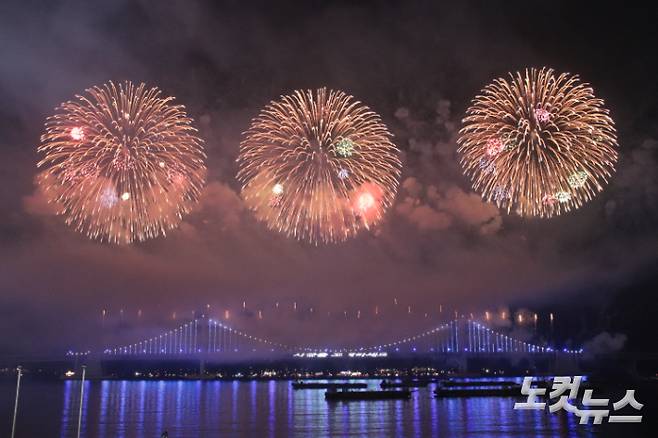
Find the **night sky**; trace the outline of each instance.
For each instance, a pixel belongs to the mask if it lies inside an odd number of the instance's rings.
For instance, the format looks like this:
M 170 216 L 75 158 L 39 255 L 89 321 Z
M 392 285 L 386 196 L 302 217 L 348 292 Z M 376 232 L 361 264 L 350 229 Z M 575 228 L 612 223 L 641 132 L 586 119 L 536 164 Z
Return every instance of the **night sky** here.
M 628 336 L 629 345 L 638 344 L 639 329 L 656 315 L 658 189 L 657 8 L 608 7 L 601 3 L 547 2 L 430 2 L 426 5 L 307 1 L 291 7 L 275 2 L 114 2 L 2 2 L 0 12 L 0 354 L 39 353 L 128 341 L 171 325 L 174 310 L 181 320 L 211 305 L 211 313 L 232 309 L 232 325 L 282 341 L 337 345 L 406 336 L 436 324 L 439 305 L 465 313 L 499 309 L 556 312 L 562 339 L 582 343 L 605 330 Z M 109 80 L 143 82 L 160 88 L 186 106 L 206 142 L 208 182 L 197 209 L 169 236 L 130 246 L 115 246 L 92 241 L 65 226 L 35 189 L 37 148 L 45 119 L 59 103 Z M 295 89 L 325 86 L 345 90 L 380 114 L 395 136 L 404 164 L 401 189 L 382 226 L 343 244 L 312 246 L 269 231 L 245 209 L 235 177 L 240 136 L 263 105 Z M 456 137 L 462 116 L 472 97 L 492 79 L 533 65 L 579 74 L 606 103 L 618 128 L 620 161 L 609 186 L 594 200 L 578 210 L 550 220 L 518 218 L 482 201 L 461 173 L 456 156 Z M 386 311 L 386 319 L 370 316 L 376 304 Z M 103 334 L 100 326 L 102 308 L 109 312 Z M 434 314 L 432 321 L 423 318 L 424 311 Z M 276 301 L 288 310 L 274 311 Z M 296 301 L 299 312 L 289 310 Z

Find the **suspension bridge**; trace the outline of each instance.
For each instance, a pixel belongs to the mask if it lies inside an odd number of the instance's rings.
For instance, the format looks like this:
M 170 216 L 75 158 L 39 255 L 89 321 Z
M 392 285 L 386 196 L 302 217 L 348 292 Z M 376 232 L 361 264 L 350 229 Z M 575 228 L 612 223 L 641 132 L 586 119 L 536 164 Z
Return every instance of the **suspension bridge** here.
M 123 345 L 108 346 L 100 352 L 68 350 L 67 356 L 83 356 L 94 355 L 112 359 L 159 357 L 165 358 L 210 356 L 216 358 L 250 355 L 271 356 L 284 354 L 296 357 L 341 357 L 345 355 L 353 357 L 379 357 L 391 354 L 476 355 L 518 356 L 551 355 L 559 354 L 578 355 L 582 353 L 582 349 L 557 349 L 547 344 L 534 343 L 515 338 L 491 327 L 480 321 L 464 318 L 457 318 L 414 335 L 377 344 L 338 348 L 326 348 L 321 346 L 284 344 L 276 340 L 254 335 L 230 326 L 217 319 L 205 316 L 190 320 L 160 334 Z

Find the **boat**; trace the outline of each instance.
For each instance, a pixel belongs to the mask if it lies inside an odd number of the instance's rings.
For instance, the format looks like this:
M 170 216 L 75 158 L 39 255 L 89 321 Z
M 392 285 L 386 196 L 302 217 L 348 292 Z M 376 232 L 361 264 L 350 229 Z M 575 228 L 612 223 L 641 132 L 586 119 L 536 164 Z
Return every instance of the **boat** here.
M 383 389 L 390 388 L 418 388 L 427 387 L 430 381 L 424 380 L 414 380 L 392 381 L 382 380 L 379 386 Z
M 508 397 L 512 396 L 525 397 L 521 392 L 521 385 L 515 385 L 494 386 L 484 387 L 476 387 L 448 388 L 440 386 L 435 389 L 434 393 L 437 398 L 460 397 L 482 397 L 501 396 Z
M 307 382 L 297 381 L 292 383 L 292 388 L 296 390 L 307 389 L 363 389 L 367 388 L 367 383 L 361 383 L 339 382 L 332 383 L 312 382 Z
M 502 386 L 510 386 L 517 385 L 517 383 L 513 381 L 495 381 L 491 380 L 483 381 L 451 381 L 450 380 L 446 381 L 440 382 L 440 385 L 444 387 L 479 387 Z
M 329 390 L 325 392 L 325 400 L 330 401 L 354 401 L 377 400 L 405 400 L 409 399 L 411 395 L 411 391 L 407 390 L 385 390 L 347 391 Z

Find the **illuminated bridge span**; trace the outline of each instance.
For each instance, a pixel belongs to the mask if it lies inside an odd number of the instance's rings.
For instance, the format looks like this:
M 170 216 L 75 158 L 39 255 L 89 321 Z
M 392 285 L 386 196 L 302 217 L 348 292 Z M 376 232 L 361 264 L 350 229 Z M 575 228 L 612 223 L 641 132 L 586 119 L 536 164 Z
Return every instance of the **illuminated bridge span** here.
M 237 330 L 213 318 L 202 317 L 192 320 L 164 333 L 130 344 L 108 348 L 103 351 L 103 355 L 118 356 L 190 356 L 208 354 L 263 353 L 282 353 L 293 354 L 298 357 L 339 356 L 352 353 L 369 353 L 374 356 L 396 353 L 475 354 L 544 354 L 555 353 L 580 354 L 582 350 L 562 349 L 558 350 L 548 345 L 540 345 L 526 342 L 496 331 L 480 322 L 468 319 L 456 319 L 416 335 L 377 345 L 360 346 L 348 348 L 328 348 L 288 345 Z M 80 353 L 69 351 L 69 355 L 86 355 L 90 352 Z

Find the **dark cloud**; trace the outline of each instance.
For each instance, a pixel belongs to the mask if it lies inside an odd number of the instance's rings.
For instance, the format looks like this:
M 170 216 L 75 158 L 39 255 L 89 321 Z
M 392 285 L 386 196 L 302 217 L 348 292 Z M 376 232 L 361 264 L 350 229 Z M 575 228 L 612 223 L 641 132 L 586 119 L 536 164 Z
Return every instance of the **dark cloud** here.
M 411 333 L 432 323 L 420 309 L 499 310 L 518 302 L 528 307 L 572 299 L 572 294 L 592 285 L 609 285 L 655 262 L 658 180 L 658 152 L 654 125 L 645 123 L 653 105 L 631 83 L 605 71 L 611 59 L 572 42 L 567 24 L 564 37 L 544 38 L 541 33 L 555 35 L 551 26 L 541 23 L 529 30 L 520 11 L 504 13 L 467 5 L 450 7 L 325 5 L 322 1 L 298 8 L 200 2 L 117 2 L 97 6 L 73 2 L 26 3 L 22 8 L 5 5 L 0 27 L 3 55 L 0 78 L 1 118 L 0 201 L 2 205 L 0 263 L 0 331 L 21 330 L 26 341 L 19 345 L 7 337 L 0 339 L 0 350 L 32 350 L 115 342 L 171 324 L 171 314 L 191 315 L 193 310 L 231 308 L 234 324 L 290 342 L 322 343 L 334 338 L 347 343 L 401 335 L 391 319 Z M 90 241 L 66 227 L 34 186 L 36 147 L 44 118 L 62 101 L 92 85 L 111 79 L 144 81 L 160 87 L 186 105 L 206 141 L 209 175 L 200 203 L 176 230 L 164 238 L 130 246 L 113 246 Z M 234 178 L 240 135 L 264 103 L 295 88 L 325 85 L 345 89 L 380 113 L 395 135 L 405 163 L 399 194 L 383 225 L 344 244 L 315 247 L 270 232 L 247 211 Z M 607 99 L 620 126 L 621 161 L 605 192 L 579 210 L 551 220 L 525 220 L 503 213 L 471 191 L 456 158 L 456 138 L 463 109 L 483 84 L 513 68 L 544 64 L 579 72 Z M 117 330 L 99 340 L 100 309 L 133 315 L 112 321 Z M 388 319 L 366 318 L 380 304 Z M 636 82 L 655 82 L 634 71 L 629 73 Z M 293 302 L 306 312 L 289 312 Z M 289 310 L 274 312 L 276 301 Z M 143 309 L 142 320 L 135 319 L 137 309 Z M 590 294 L 600 300 L 605 290 Z M 642 105 L 625 101 L 631 95 Z M 249 311 L 240 312 L 244 300 Z
M 602 332 L 584 343 L 583 349 L 586 353 L 586 358 L 594 358 L 599 354 L 606 354 L 615 353 L 622 350 L 627 340 L 627 336 L 619 333 L 611 334 L 607 332 Z
M 421 230 L 432 231 L 448 229 L 457 221 L 475 229 L 482 234 L 488 234 L 497 232 L 503 223 L 498 209 L 493 205 L 485 202 L 477 194 L 467 192 L 454 185 L 448 185 L 442 190 L 433 185 L 423 186 L 412 176 L 403 181 L 400 196 L 401 200 L 397 203 L 395 211 Z

